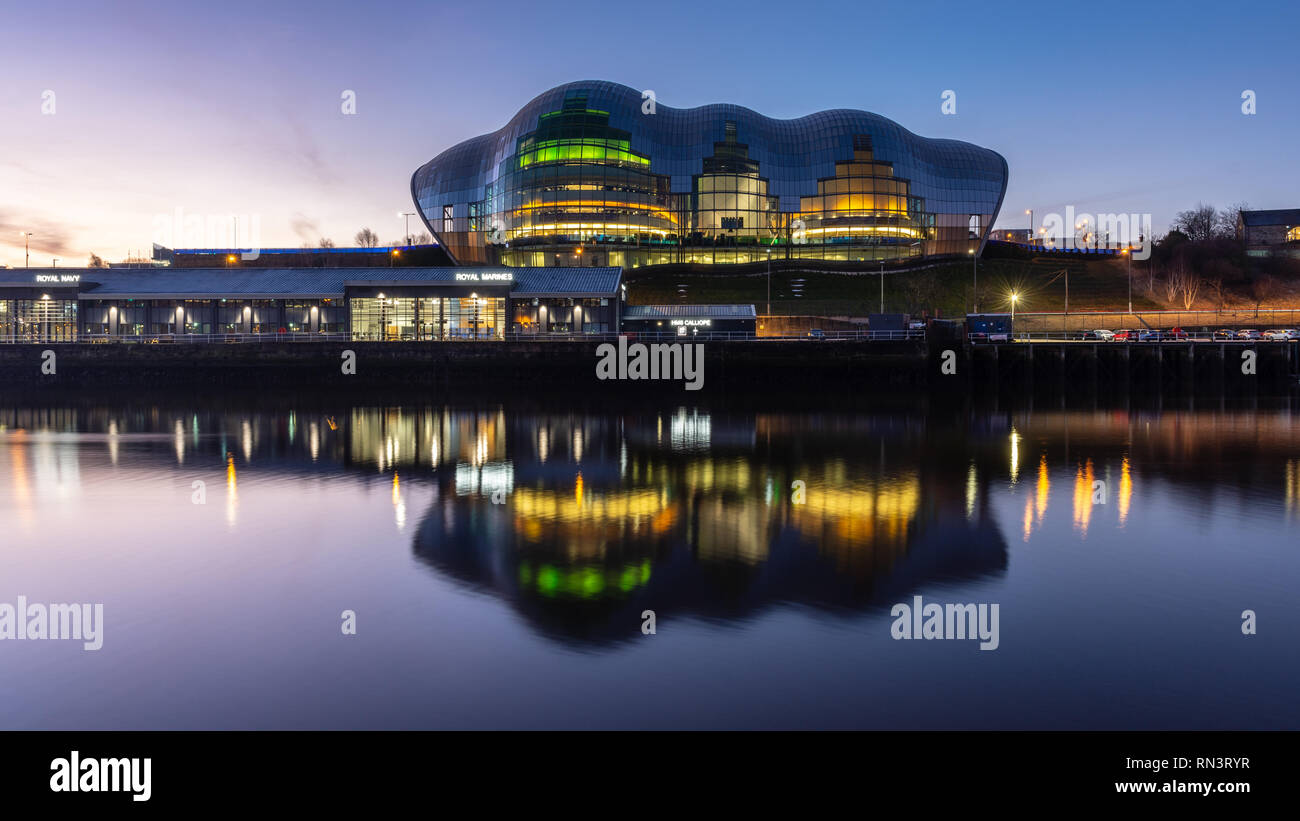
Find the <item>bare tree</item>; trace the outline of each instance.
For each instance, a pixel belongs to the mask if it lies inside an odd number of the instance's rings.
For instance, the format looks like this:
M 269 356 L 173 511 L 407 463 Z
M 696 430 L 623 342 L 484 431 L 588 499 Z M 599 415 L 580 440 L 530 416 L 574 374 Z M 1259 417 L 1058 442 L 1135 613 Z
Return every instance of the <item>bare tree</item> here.
M 87 265 L 88 268 L 108 268 L 109 266 L 103 259 L 93 252 L 89 255 L 89 259 Z
M 1185 269 L 1179 276 L 1179 282 L 1178 286 L 1179 294 L 1185 310 L 1191 310 L 1196 301 L 1204 281 L 1193 273 Z
M 432 243 L 432 238 L 430 234 L 426 232 L 421 232 L 414 237 L 412 241 L 412 245 L 427 245 Z
M 1251 210 L 1249 203 L 1243 201 L 1234 204 L 1218 212 L 1215 225 L 1215 235 L 1220 238 L 1229 239 L 1238 238 L 1237 234 L 1239 218 L 1242 212 Z
M 330 239 L 326 238 L 320 238 L 318 245 L 319 248 L 332 248 L 336 247 L 334 241 Z
M 364 227 L 353 236 L 355 241 L 359 247 L 373 248 L 378 245 L 379 241 L 378 235 L 368 227 Z
M 1262 305 L 1275 297 L 1280 289 L 1278 280 L 1268 274 L 1262 274 L 1254 279 L 1251 283 L 1249 291 L 1255 310 L 1255 316 L 1258 317 L 1259 310 Z
M 1203 203 L 1199 203 L 1194 209 L 1179 212 L 1172 224 L 1172 228 L 1184 234 L 1192 241 L 1207 241 L 1214 238 L 1219 218 L 1214 207 Z

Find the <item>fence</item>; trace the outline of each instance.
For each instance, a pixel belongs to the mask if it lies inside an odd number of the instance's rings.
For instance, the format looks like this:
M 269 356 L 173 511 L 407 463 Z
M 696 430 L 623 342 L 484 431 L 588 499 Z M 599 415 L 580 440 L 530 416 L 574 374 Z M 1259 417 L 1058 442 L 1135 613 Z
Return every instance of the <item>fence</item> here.
M 1222 327 L 1237 328 L 1247 326 L 1260 329 L 1277 328 L 1295 328 L 1300 326 L 1300 309 L 1238 309 L 1217 310 L 1149 311 L 1140 310 L 1132 314 L 1122 311 L 1072 312 L 1068 314 L 1056 312 L 1017 312 L 1014 325 L 1018 331 L 1035 332 L 1061 332 L 1103 329 L 1114 330 L 1138 330 L 1180 327 L 1187 328 L 1197 327 L 1215 329 Z
M 828 331 L 796 335 L 758 337 L 754 332 L 716 331 L 680 335 L 673 332 L 643 332 L 572 334 L 524 334 L 508 333 L 498 337 L 460 338 L 437 340 L 406 338 L 381 340 L 391 342 L 439 342 L 458 343 L 487 342 L 616 342 L 621 334 L 631 342 L 688 342 L 747 341 L 901 341 L 925 339 L 925 330 L 882 330 Z M 251 334 L 171 334 L 116 336 L 104 334 L 82 334 L 66 339 L 43 339 L 33 335 L 0 336 L 0 344 L 114 344 L 164 344 L 181 345 L 337 342 L 381 342 L 376 339 L 355 338 L 346 333 L 279 333 Z

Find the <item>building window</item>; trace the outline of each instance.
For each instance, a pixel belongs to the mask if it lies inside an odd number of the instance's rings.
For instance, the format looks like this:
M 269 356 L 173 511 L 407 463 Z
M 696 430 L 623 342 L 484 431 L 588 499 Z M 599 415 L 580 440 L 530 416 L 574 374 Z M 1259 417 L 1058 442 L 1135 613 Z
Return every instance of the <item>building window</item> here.
M 453 205 L 449 204 L 443 206 L 443 233 L 449 233 L 453 231 Z
M 1291 242 L 1300 241 L 1300 226 L 1296 226 L 1289 229 L 1284 240 L 1287 242 Z

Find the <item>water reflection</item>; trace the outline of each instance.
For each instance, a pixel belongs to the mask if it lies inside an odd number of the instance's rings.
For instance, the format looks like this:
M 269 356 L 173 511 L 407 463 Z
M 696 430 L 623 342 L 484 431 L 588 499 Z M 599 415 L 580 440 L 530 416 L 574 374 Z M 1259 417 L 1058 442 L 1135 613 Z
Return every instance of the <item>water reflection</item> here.
M 224 471 L 225 522 L 230 530 L 265 526 L 240 516 L 242 501 L 260 492 L 258 482 L 291 483 L 328 475 L 387 485 L 395 538 L 406 540 L 419 564 L 460 585 L 497 596 L 551 638 L 590 647 L 634 638 L 642 609 L 654 609 L 662 619 L 698 618 L 739 623 L 784 605 L 842 618 L 881 608 L 920 588 L 998 579 L 1011 564 L 1005 532 L 1030 545 L 1058 506 L 1078 540 L 1086 540 L 1099 528 L 1124 528 L 1139 513 L 1134 501 L 1155 484 L 1191 496 L 1188 505 L 1204 511 L 1218 503 L 1208 484 L 1277 499 L 1290 522 L 1300 506 L 1300 443 L 1288 410 L 1241 415 L 1226 413 L 1032 412 L 927 417 L 904 413 L 809 415 L 680 408 L 615 413 L 439 407 L 357 407 L 328 411 L 179 411 L 159 407 L 0 409 L 0 466 L 5 520 L 19 532 L 36 531 L 39 509 L 57 499 L 74 502 L 87 472 L 172 472 L 186 480 Z

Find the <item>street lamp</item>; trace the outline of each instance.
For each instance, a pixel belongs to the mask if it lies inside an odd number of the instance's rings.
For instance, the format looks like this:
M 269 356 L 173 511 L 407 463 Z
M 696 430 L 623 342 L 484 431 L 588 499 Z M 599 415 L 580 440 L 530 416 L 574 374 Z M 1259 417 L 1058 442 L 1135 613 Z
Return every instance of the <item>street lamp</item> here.
M 884 261 L 882 258 L 880 265 L 881 265 L 880 274 L 880 313 L 884 315 L 884 290 L 883 286 L 884 276 Z
M 978 303 L 977 262 L 978 258 L 976 253 L 976 249 L 972 248 L 967 252 L 972 256 L 973 266 L 973 284 L 972 307 L 972 314 L 978 314 Z
M 1010 293 L 1011 309 L 1011 314 L 1012 328 L 1014 333 L 1014 325 L 1015 311 L 1018 298 L 1018 294 L 1014 291 Z
M 1027 209 L 1025 213 L 1029 215 L 1029 228 L 1027 236 L 1027 244 L 1032 246 L 1033 242 L 1033 209 Z
M 771 284 L 771 247 L 766 248 L 767 262 L 767 315 L 771 316 L 770 300 Z
M 1126 257 L 1127 263 L 1128 295 L 1128 313 L 1132 315 L 1132 290 L 1131 261 L 1132 257 L 1131 252 L 1131 247 L 1123 249 L 1121 253 Z
M 30 232 L 18 232 L 24 237 L 25 255 L 25 267 L 29 267 L 30 256 L 29 253 L 29 239 L 33 234 Z
M 409 217 L 416 214 L 413 212 L 398 212 L 397 217 L 405 219 L 405 233 L 406 243 L 409 247 L 411 243 L 411 237 L 409 231 Z

